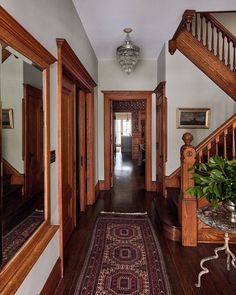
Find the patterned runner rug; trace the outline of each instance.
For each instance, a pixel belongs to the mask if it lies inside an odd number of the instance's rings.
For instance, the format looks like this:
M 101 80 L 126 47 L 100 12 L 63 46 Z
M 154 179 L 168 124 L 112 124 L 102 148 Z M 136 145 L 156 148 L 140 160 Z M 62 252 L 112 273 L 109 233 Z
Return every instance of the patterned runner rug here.
M 92 295 L 98 294 L 103 295 L 113 295 L 126 294 L 139 295 L 143 294 L 148 295 L 170 295 L 171 291 L 160 246 L 147 214 L 135 214 L 103 213 L 98 218 L 94 230 L 89 250 L 76 289 L 75 294 Z

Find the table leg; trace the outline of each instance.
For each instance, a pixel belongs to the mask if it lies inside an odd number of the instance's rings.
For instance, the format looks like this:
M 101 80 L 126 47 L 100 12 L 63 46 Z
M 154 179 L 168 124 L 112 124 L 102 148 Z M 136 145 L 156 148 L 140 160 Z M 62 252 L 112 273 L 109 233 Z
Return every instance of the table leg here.
M 230 265 L 232 262 L 233 267 L 236 268 L 236 258 L 235 256 L 229 248 L 229 238 L 228 233 L 225 233 L 224 239 L 225 241 L 224 246 L 216 248 L 214 251 L 215 255 L 213 256 L 207 257 L 201 260 L 200 263 L 202 270 L 198 275 L 198 283 L 194 285 L 197 287 L 201 287 L 201 279 L 202 275 L 209 273 L 209 269 L 203 266 L 203 263 L 210 260 L 217 259 L 219 258 L 218 252 L 224 250 L 227 256 L 227 268 L 228 272 L 230 269 Z M 232 258 L 231 262 L 230 259 L 230 258 Z

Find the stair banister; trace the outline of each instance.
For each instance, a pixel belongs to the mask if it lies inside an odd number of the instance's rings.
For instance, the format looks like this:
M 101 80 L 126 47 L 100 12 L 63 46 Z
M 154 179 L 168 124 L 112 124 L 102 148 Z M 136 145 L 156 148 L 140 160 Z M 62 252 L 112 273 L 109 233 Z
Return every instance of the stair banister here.
M 182 138 L 185 144 L 181 148 L 181 181 L 181 190 L 179 204 L 179 216 L 180 222 L 182 226 L 182 246 L 197 246 L 197 218 L 196 214 L 197 206 L 197 198 L 193 197 L 186 192 L 187 188 L 188 188 L 194 185 L 194 181 L 193 180 L 190 171 L 189 173 L 189 168 L 195 163 L 196 159 L 196 150 L 191 144 L 193 137 L 191 133 L 185 133 Z

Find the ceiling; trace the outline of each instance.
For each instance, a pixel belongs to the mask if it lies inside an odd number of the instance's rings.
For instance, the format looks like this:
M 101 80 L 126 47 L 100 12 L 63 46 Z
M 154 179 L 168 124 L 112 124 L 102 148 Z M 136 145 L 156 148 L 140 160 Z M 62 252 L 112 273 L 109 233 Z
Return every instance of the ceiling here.
M 115 58 L 116 49 L 124 40 L 125 35 L 122 30 L 126 27 L 134 28 L 131 34 L 132 41 L 141 47 L 142 53 L 141 58 L 152 59 L 157 58 L 164 43 L 172 37 L 180 22 L 183 12 L 187 9 L 194 9 L 198 11 L 219 11 L 236 10 L 236 0 L 146 0 L 72 0 L 77 10 L 86 32 L 93 48 L 98 59 L 108 59 Z

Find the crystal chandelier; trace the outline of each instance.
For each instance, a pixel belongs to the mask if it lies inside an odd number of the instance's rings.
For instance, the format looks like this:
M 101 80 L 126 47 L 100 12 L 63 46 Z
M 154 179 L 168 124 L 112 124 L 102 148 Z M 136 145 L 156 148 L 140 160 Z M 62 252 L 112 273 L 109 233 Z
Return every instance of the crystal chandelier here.
M 123 70 L 128 74 L 130 74 L 132 70 L 133 67 L 137 64 L 139 57 L 140 52 L 140 48 L 137 46 L 132 43 L 134 42 L 132 42 L 129 34 L 133 31 L 132 30 L 131 28 L 125 28 L 124 31 L 126 34 L 126 38 L 124 44 L 123 44 L 117 48 L 117 53 L 116 51 L 117 57 L 117 59 Z

